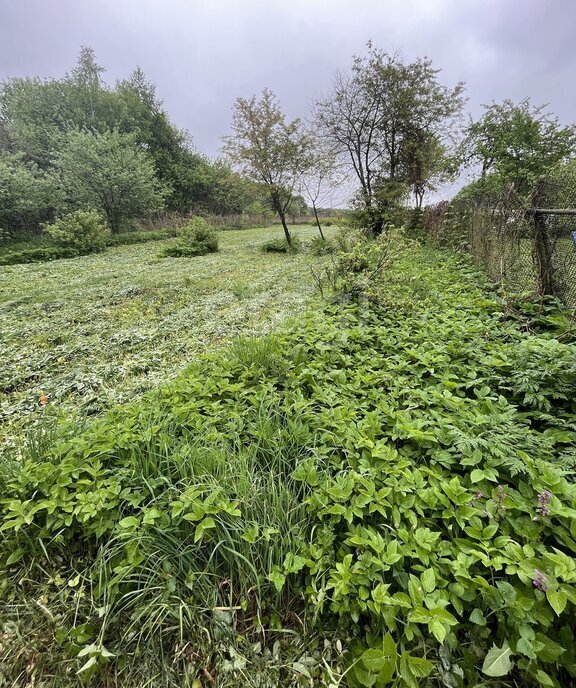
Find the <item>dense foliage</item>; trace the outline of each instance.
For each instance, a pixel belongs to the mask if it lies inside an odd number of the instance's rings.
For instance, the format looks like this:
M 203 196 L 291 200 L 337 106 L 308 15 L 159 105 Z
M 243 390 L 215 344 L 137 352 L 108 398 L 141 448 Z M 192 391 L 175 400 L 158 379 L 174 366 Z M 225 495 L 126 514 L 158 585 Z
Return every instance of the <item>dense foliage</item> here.
M 224 162 L 211 160 L 193 150 L 187 133 L 175 128 L 157 96 L 155 87 L 138 68 L 112 88 L 104 82 L 104 69 L 98 64 L 93 50 L 82 47 L 76 67 L 61 79 L 13 78 L 0 82 L 0 228 L 9 229 L 18 234 L 71 209 L 100 209 L 106 213 L 111 228 L 116 232 L 125 218 L 143 216 L 164 205 L 168 210 L 186 213 L 192 210 L 219 214 L 240 213 L 247 206 L 262 199 L 263 194 L 257 186 L 235 173 Z
M 552 336 L 561 314 L 543 318 L 541 333 L 526 332 L 523 309 L 504 310 L 476 271 L 453 258 L 406 244 L 379 242 L 366 248 L 355 242 L 345 294 L 317 307 L 274 339 L 243 339 L 224 352 L 208 355 L 167 386 L 109 414 L 80 432 L 76 426 L 36 438 L 24 460 L 2 466 L 2 561 L 9 574 L 1 586 L 5 614 L 19 630 L 5 634 L 4 675 L 34 672 L 60 686 L 70 684 L 72 666 L 99 686 L 117 679 L 125 686 L 156 680 L 156 685 L 200 685 L 206 680 L 217 685 L 470 686 L 489 680 L 494 686 L 568 686 L 575 678 L 573 611 L 576 601 L 574 451 L 576 436 L 576 348 Z M 26 632 L 26 653 L 21 652 L 21 609 L 22 583 L 42 606 L 24 616 L 39 619 L 46 608 L 52 620 Z
M 481 175 L 466 191 L 465 195 L 472 196 L 479 194 L 498 194 L 505 186 L 512 186 L 518 193 L 529 196 L 539 181 L 556 167 L 574 157 L 576 146 L 576 129 L 575 125 L 563 126 L 556 117 L 545 111 L 544 106 L 533 106 L 528 98 L 516 104 L 509 99 L 486 106 L 482 117 L 468 126 L 461 147 L 463 158 L 467 163 L 480 165 Z
M 46 230 L 40 237 L 35 237 L 35 241 L 14 243 L 8 242 L 0 253 L 0 265 L 14 265 L 55 260 L 74 257 L 93 252 L 90 248 L 57 245 L 56 241 L 49 239 L 49 234 Z M 123 232 L 118 234 L 105 233 L 104 242 L 105 247 L 137 244 L 163 240 L 175 237 L 178 232 L 177 228 L 169 228 L 161 230 L 154 230 Z
M 158 182 L 152 160 L 147 153 L 137 148 L 133 136 L 114 131 L 105 133 L 71 132 L 64 147 L 55 160 L 69 207 L 92 208 L 104 213 L 112 233 L 119 233 L 127 219 L 146 216 L 162 209 L 165 192 Z
M 105 248 L 110 232 L 106 224 L 100 215 L 93 211 L 76 211 L 57 219 L 53 222 L 44 226 L 44 230 L 57 247 L 70 248 L 81 254 L 101 251 Z
M 170 257 L 189 257 L 205 255 L 209 253 L 214 253 L 218 251 L 218 236 L 216 232 L 203 217 L 196 217 L 191 220 L 188 223 L 179 234 L 178 241 L 174 244 L 165 248 L 162 253 L 163 256 Z

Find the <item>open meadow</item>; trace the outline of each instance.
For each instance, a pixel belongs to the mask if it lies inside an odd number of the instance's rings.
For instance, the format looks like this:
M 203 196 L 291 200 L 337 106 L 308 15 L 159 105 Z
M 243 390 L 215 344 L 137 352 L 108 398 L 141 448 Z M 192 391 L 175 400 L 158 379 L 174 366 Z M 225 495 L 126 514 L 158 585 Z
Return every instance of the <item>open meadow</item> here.
M 220 232 L 220 252 L 199 257 L 162 258 L 158 255 L 172 240 L 114 247 L 104 253 L 51 262 L 0 267 L 0 444 L 10 446 L 37 417 L 60 413 L 94 414 L 116 402 L 126 401 L 177 373 L 206 348 L 212 349 L 241 334 L 252 335 L 267 332 L 285 318 L 301 310 L 313 290 L 312 258 L 304 254 L 289 256 L 263 253 L 259 248 L 265 240 L 282 236 L 281 227 Z M 304 240 L 317 235 L 316 228 L 303 226 L 293 232 Z

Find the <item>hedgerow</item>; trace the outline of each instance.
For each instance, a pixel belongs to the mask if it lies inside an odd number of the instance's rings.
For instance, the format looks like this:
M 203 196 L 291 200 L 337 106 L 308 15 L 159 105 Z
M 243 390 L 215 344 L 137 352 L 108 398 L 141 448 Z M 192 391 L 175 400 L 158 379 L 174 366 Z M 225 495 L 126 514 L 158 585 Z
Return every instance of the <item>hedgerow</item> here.
M 171 671 L 218 685 L 470 686 L 489 682 L 495 686 L 566 686 L 575 680 L 574 606 L 576 602 L 576 493 L 572 482 L 576 433 L 576 346 L 546 333 L 524 333 L 473 267 L 437 252 L 396 243 L 382 248 L 372 243 L 362 264 L 358 245 L 352 256 L 356 268 L 343 294 L 316 306 L 276 338 L 244 340 L 222 353 L 207 355 L 169 385 L 107 415 L 80 433 L 75 426 L 37 440 L 30 456 L 1 470 L 3 555 L 7 576 L 1 596 L 16 609 L 23 579 L 50 610 L 56 609 L 54 659 L 45 670 L 65 685 L 65 667 L 75 667 L 98 685 L 113 674 L 137 684 L 138 666 L 167 654 Z M 15 637 L 7 636 L 6 664 L 14 676 L 24 670 Z

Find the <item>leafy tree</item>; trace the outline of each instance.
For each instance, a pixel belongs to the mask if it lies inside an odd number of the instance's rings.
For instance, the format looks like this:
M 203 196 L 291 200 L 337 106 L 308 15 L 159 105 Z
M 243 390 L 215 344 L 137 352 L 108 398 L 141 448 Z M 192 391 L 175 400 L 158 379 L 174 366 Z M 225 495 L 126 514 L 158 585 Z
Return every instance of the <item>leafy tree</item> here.
M 240 183 L 229 169 L 211 161 L 193 150 L 188 134 L 171 123 L 156 93 L 156 88 L 139 68 L 111 88 L 104 81 L 104 68 L 98 64 L 93 50 L 83 46 L 75 67 L 61 79 L 9 79 L 0 84 L 0 153 L 18 153 L 45 170 L 53 169 L 55 158 L 66 145 L 69 133 L 83 129 L 104 134 L 112 130 L 132 135 L 137 146 L 147 152 L 153 161 L 155 172 L 165 189 L 165 204 L 168 209 L 184 213 L 193 209 L 218 213 L 241 212 L 243 193 L 235 200 Z
M 449 148 L 437 135 L 423 133 L 407 144 L 404 156 L 404 161 L 406 180 L 414 199 L 415 208 L 421 210 L 424 197 L 427 192 L 438 190 L 439 185 L 452 179 L 457 171 L 458 167 L 456 156 L 452 154 Z
M 20 156 L 10 155 L 0 156 L 0 227 L 13 229 L 28 228 L 48 219 L 58 204 L 59 195 L 56 180 L 53 176 L 45 173 L 33 163 L 25 163 Z
M 45 169 L 49 168 L 53 154 L 62 144 L 65 138 L 66 121 L 70 121 L 66 112 L 66 89 L 64 83 L 51 80 L 27 79 L 13 79 L 3 82 L 0 88 L 0 118 L 3 132 L 2 143 L 4 152 L 21 154 L 28 160 Z
M 309 140 L 299 119 L 287 122 L 276 97 L 269 89 L 264 89 L 259 100 L 254 96 L 249 99 L 238 98 L 234 104 L 232 127 L 234 135 L 225 137 L 224 151 L 235 164 L 253 181 L 263 184 L 267 190 L 274 210 L 280 218 L 288 245 L 292 246 L 292 239 L 286 221 L 286 214 L 291 202 L 295 186 L 307 163 L 307 151 Z
M 71 205 L 102 210 L 113 233 L 118 233 L 126 219 L 160 210 L 163 206 L 163 190 L 157 180 L 151 159 L 147 153 L 137 148 L 133 136 L 114 131 L 100 134 L 91 132 L 79 131 L 70 134 L 67 145 L 54 161 L 61 174 L 63 185 Z
M 359 184 L 359 202 L 373 231 L 378 233 L 382 231 L 387 214 L 402 195 L 398 190 L 409 183 L 409 168 L 422 147 L 427 147 L 433 139 L 448 143 L 463 106 L 463 84 L 450 88 L 438 83 L 438 70 L 434 69 L 430 60 L 420 58 L 408 64 L 397 55 L 390 55 L 368 44 L 368 56 L 354 57 L 351 72 L 336 74 L 331 94 L 315 102 L 315 118 L 319 131 L 355 176 Z
M 127 107 L 112 90 L 108 89 L 102 79 L 104 68 L 97 64 L 94 53 L 90 48 L 82 47 L 76 68 L 62 79 L 15 78 L 4 81 L 0 86 L 0 119 L 3 123 L 3 145 L 6 150 L 23 154 L 27 160 L 33 161 L 44 169 L 51 169 L 53 156 L 65 145 L 68 132 L 72 130 L 85 129 L 102 132 L 115 128 L 126 130 L 122 124 L 126 118 Z
M 530 193 L 538 180 L 547 174 L 560 163 L 573 156 L 576 148 L 576 129 L 575 125 L 561 126 L 557 118 L 545 111 L 545 106 L 533 106 L 527 98 L 516 104 L 507 99 L 501 104 L 494 103 L 485 107 L 485 113 L 477 122 L 473 122 L 468 126 L 462 148 L 464 160 L 469 164 L 479 164 L 481 168 L 481 178 L 489 188 L 501 187 L 506 184 L 513 185 L 518 192 L 525 194 Z

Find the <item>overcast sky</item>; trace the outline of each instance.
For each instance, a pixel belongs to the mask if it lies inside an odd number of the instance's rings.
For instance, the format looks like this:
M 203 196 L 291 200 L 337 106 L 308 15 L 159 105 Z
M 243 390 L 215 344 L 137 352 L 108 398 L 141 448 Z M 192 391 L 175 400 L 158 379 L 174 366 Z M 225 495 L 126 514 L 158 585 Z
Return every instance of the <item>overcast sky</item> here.
M 469 111 L 478 115 L 482 104 L 508 97 L 516 101 L 528 96 L 537 104 L 549 103 L 549 108 L 565 123 L 576 121 L 576 0 L 0 0 L 0 78 L 23 76 L 60 77 L 73 67 L 81 44 L 93 47 L 109 83 L 127 75 L 137 64 L 155 84 L 173 122 L 189 131 L 198 150 L 211 155 L 217 154 L 221 136 L 228 132 L 232 104 L 237 95 L 249 96 L 268 86 L 275 92 L 288 116 L 305 115 L 315 94 L 326 91 L 335 70 L 348 67 L 352 54 L 362 54 L 369 39 L 378 47 L 390 51 L 400 50 L 407 59 L 427 55 L 442 72 L 440 79 L 450 86 L 461 80 L 466 83 Z

